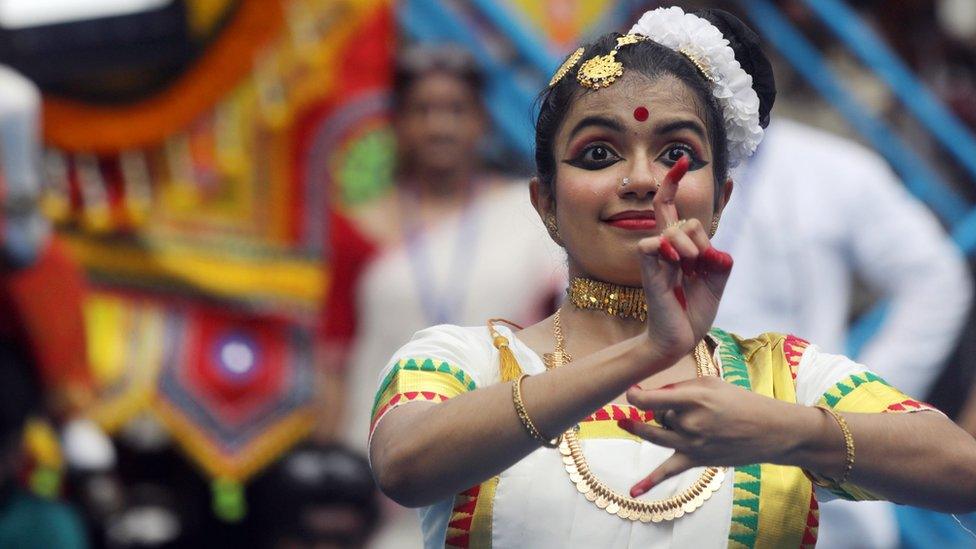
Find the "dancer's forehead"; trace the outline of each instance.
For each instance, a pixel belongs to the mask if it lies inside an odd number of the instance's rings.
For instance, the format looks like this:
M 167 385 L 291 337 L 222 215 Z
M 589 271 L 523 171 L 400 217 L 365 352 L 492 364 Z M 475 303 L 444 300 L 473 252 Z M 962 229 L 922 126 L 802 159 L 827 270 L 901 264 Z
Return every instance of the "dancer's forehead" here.
M 669 75 L 653 78 L 649 78 L 639 74 L 627 74 L 609 87 L 594 91 L 583 91 L 574 97 L 558 134 L 557 143 L 565 143 L 589 128 L 596 128 L 618 133 L 655 134 L 676 123 L 700 136 L 703 142 L 708 143 L 706 116 L 706 110 L 695 93 L 679 79 Z M 646 114 L 639 111 L 646 108 Z

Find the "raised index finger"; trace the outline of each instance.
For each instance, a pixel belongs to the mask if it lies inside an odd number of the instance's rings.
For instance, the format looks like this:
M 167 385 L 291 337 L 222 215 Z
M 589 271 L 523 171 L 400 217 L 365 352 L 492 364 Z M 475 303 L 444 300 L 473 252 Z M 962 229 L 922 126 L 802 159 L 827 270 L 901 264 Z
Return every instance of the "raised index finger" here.
M 690 165 L 690 161 L 687 155 L 683 155 L 672 167 L 667 174 L 653 200 L 654 214 L 661 231 L 679 220 L 677 211 L 675 205 L 675 198 L 678 188 L 678 183 L 687 171 Z

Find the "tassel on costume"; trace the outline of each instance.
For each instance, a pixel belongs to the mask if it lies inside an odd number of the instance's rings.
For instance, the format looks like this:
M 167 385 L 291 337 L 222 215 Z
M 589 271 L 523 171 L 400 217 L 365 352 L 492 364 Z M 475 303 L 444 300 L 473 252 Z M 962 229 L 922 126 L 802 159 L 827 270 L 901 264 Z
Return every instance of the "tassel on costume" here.
M 500 334 L 495 325 L 496 322 L 502 322 L 508 324 L 517 328 L 522 329 L 519 325 L 503 319 L 489 319 L 488 326 L 494 347 L 499 350 L 501 380 L 504 382 L 517 380 L 523 373 L 523 372 L 510 347 L 510 343 L 508 339 Z

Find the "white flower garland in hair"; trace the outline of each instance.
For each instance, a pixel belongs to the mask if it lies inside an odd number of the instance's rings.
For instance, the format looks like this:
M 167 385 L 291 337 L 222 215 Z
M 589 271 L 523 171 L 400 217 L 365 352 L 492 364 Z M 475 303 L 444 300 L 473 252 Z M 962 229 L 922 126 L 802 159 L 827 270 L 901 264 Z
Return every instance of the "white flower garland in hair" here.
M 713 86 L 713 94 L 722 109 L 728 141 L 729 167 L 734 167 L 755 152 L 764 135 L 759 119 L 760 100 L 752 85 L 752 77 L 742 69 L 728 41 L 716 27 L 706 20 L 692 14 L 688 14 L 678 7 L 654 9 L 645 13 L 629 32 L 643 35 L 664 46 L 681 53 L 692 59 L 706 74 Z

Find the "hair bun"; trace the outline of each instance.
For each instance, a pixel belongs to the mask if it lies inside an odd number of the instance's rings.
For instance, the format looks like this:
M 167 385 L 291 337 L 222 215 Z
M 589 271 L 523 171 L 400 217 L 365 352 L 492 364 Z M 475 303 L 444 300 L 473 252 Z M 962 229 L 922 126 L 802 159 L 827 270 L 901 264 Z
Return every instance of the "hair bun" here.
M 723 10 L 706 8 L 694 12 L 693 14 L 706 20 L 717 28 L 729 42 L 729 46 L 733 49 L 736 58 L 743 70 L 751 76 L 753 80 L 752 87 L 758 95 L 760 101 L 759 118 L 760 125 L 764 128 L 768 126 L 772 107 L 775 100 L 776 92 L 775 80 L 771 64 L 769 60 L 762 49 L 760 37 L 750 28 L 734 15 Z

